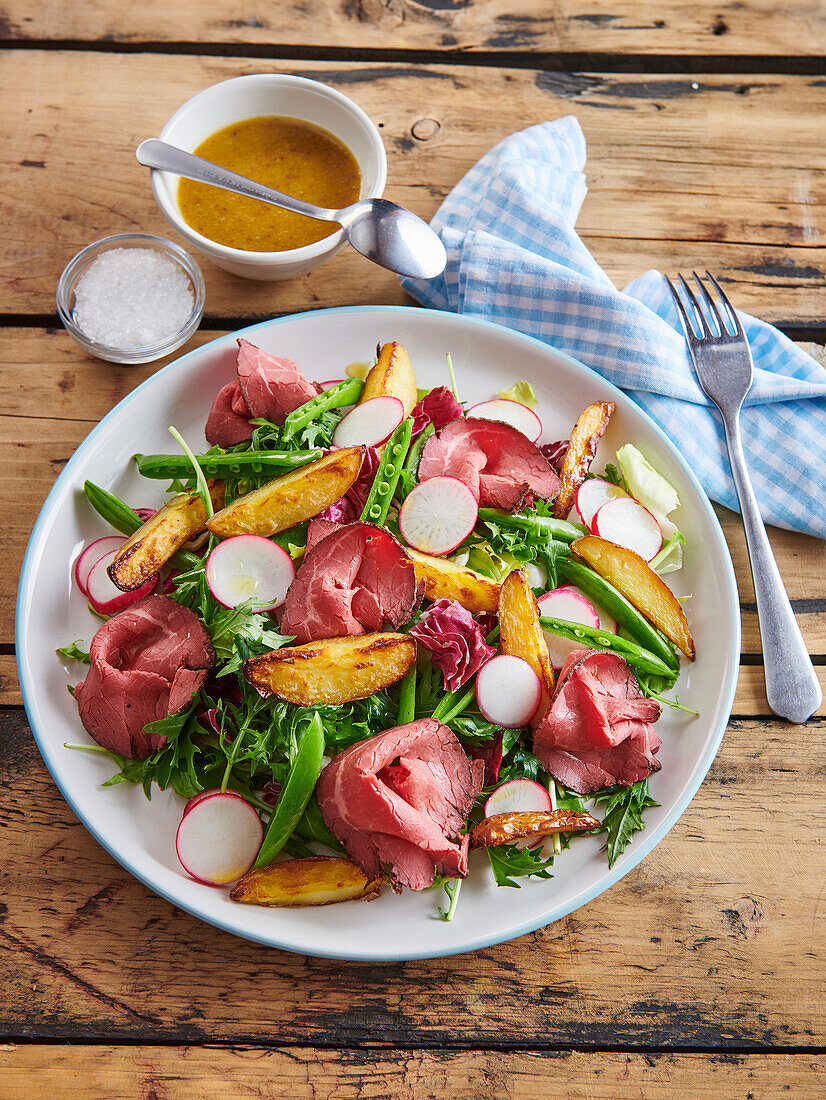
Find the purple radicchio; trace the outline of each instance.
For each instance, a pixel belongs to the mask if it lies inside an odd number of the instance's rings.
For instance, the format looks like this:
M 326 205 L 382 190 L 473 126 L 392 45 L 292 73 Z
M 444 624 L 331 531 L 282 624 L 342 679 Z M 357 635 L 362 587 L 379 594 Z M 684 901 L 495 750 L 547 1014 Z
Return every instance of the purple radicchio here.
M 424 612 L 419 622 L 412 627 L 409 633 L 420 644 L 431 652 L 433 664 L 442 671 L 446 690 L 456 691 L 495 654 L 495 649 L 486 644 L 481 627 L 468 610 L 456 602 L 440 598 Z
M 414 439 L 431 422 L 437 431 L 463 414 L 463 408 L 454 395 L 446 386 L 440 386 L 435 388 L 418 402 L 412 411 L 413 423 L 413 435 Z

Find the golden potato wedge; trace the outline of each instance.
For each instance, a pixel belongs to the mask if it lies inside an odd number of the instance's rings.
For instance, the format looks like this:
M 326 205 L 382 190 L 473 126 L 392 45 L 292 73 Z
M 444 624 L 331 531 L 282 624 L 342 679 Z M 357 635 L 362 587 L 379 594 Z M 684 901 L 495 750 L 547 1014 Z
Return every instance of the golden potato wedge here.
M 568 810 L 557 810 L 550 812 L 515 812 L 493 815 L 483 820 L 470 831 L 470 849 L 476 849 L 486 847 L 493 847 L 524 838 L 550 835 L 556 833 L 586 831 L 599 827 L 601 823 L 587 812 L 576 812 Z
M 377 363 L 370 369 L 358 403 L 380 396 L 393 396 L 402 401 L 405 417 L 409 416 L 417 401 L 417 384 L 408 352 L 402 345 L 395 341 L 382 345 Z
M 107 571 L 114 584 L 123 591 L 134 591 L 153 576 L 192 538 L 204 530 L 207 517 L 203 502 L 198 492 L 176 496 L 160 509 L 126 540 Z M 208 486 L 214 508 L 223 505 L 224 486 L 222 481 L 209 481 Z
M 335 450 L 317 460 L 273 480 L 256 490 L 237 499 L 214 515 L 207 525 L 210 531 L 222 538 L 242 534 L 273 535 L 310 518 L 342 497 L 357 479 L 361 465 L 363 450 L 360 446 Z
M 337 705 L 366 697 L 400 679 L 416 661 L 416 643 L 408 635 L 393 633 L 375 633 L 359 636 L 351 636 L 319 641 L 277 650 L 248 660 L 243 667 L 243 673 L 248 682 L 263 696 L 273 695 L 299 705 Z
M 682 606 L 659 575 L 655 573 L 644 559 L 634 552 L 596 536 L 586 536 L 571 543 L 571 550 L 618 590 L 691 660 L 695 659 L 695 645 Z
M 278 862 L 246 874 L 230 891 L 232 901 L 271 907 L 321 906 L 349 900 L 365 899 L 371 900 L 380 894 L 383 884 L 383 878 L 370 880 L 354 862 L 346 858 L 317 856 Z
M 548 709 L 554 689 L 555 679 L 544 633 L 540 625 L 537 604 L 523 572 L 517 569 L 508 575 L 501 586 L 498 612 L 501 652 L 522 658 L 532 667 L 539 677 L 543 687 L 540 705 L 531 724 L 537 725 Z
M 587 407 L 580 415 L 571 434 L 569 445 L 564 457 L 560 473 L 560 490 L 554 505 L 554 513 L 557 518 L 566 519 L 574 503 L 575 494 L 589 469 L 595 455 L 598 444 L 615 409 L 614 402 L 598 402 Z
M 471 612 L 496 612 L 499 602 L 500 584 L 474 571 L 443 558 L 422 554 L 405 546 L 405 551 L 414 562 L 417 585 L 424 587 L 424 595 L 431 600 L 443 599 L 454 600 Z

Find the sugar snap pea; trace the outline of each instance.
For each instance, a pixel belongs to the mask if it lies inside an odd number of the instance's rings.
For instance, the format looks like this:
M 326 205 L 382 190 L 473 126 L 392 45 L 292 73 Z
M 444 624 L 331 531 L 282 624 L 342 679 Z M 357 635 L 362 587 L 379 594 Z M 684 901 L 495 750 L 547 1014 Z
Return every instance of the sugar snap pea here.
M 356 378 L 348 378 L 337 385 L 329 388 L 288 414 L 283 427 L 282 438 L 286 441 L 323 413 L 329 410 L 353 404 L 358 400 L 364 385 L 363 380 Z
M 500 526 L 519 529 L 538 537 L 547 537 L 569 543 L 587 533 L 586 528 L 582 525 L 550 517 L 536 516 L 532 517 L 516 514 L 512 514 L 489 508 L 479 508 L 479 520 L 489 521 Z
M 633 641 L 626 640 L 611 632 L 551 617 L 541 616 L 539 621 L 543 630 L 556 635 L 592 648 L 614 652 L 625 659 L 630 666 L 641 673 L 662 677 L 672 684 L 676 682 L 678 673 L 665 663 L 657 656 Z
M 322 767 L 322 761 L 325 744 L 323 724 L 316 713 L 301 737 L 290 770 L 272 815 L 262 844 L 255 862 L 255 869 L 267 866 L 282 849 L 294 831 L 304 812 L 317 783 Z
M 415 717 L 416 686 L 417 678 L 417 673 L 415 665 L 402 679 L 400 686 L 400 693 L 397 720 L 397 725 L 403 725 L 414 721 Z
M 361 516 L 361 520 L 379 525 L 384 523 L 398 483 L 406 456 L 409 450 L 412 431 L 412 419 L 407 417 L 392 433 L 386 444 Z
M 556 568 L 560 580 L 577 585 L 585 595 L 614 618 L 632 637 L 642 647 L 659 658 L 673 672 L 679 671 L 679 659 L 667 639 L 608 581 L 585 564 L 572 557 L 561 556 L 557 557 Z
M 252 451 L 209 454 L 194 456 L 205 476 L 223 478 L 248 474 L 261 474 L 272 470 L 273 477 L 285 469 L 298 468 L 322 456 L 321 449 L 310 449 L 291 452 L 275 451 Z M 144 455 L 136 454 L 135 458 L 138 470 L 144 477 L 163 480 L 192 477 L 192 467 L 186 456 L 159 454 Z
M 408 455 L 403 467 L 401 480 L 402 484 L 402 496 L 406 496 L 418 482 L 417 472 L 422 453 L 427 440 L 435 433 L 435 426 L 429 422 L 417 437 L 410 448 Z
M 343 853 L 345 851 L 324 821 L 317 799 L 314 793 L 308 802 L 305 810 L 295 829 L 295 834 L 306 840 L 313 840 L 321 843 L 335 852 Z

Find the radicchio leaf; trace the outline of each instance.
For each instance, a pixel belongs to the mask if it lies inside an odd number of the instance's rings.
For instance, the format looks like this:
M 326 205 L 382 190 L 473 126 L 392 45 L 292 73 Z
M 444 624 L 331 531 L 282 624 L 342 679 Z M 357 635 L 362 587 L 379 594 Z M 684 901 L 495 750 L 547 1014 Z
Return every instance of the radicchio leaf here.
M 485 643 L 482 629 L 467 609 L 454 601 L 442 599 L 432 604 L 411 629 L 410 634 L 420 644 L 431 652 L 433 665 L 442 671 L 446 690 L 456 691 L 495 654 L 495 649 Z
M 412 411 L 413 423 L 413 437 L 415 438 L 429 423 L 433 424 L 435 429 L 439 430 L 447 424 L 463 415 L 463 408 L 452 392 L 445 385 L 435 388 L 418 402 Z

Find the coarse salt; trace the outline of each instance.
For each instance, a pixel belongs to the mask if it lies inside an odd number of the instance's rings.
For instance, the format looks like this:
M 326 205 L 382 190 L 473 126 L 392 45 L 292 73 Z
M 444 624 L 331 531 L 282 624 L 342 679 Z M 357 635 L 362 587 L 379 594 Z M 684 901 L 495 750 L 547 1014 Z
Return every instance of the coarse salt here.
M 193 311 L 194 296 L 189 277 L 176 262 L 152 249 L 142 248 L 115 248 L 97 257 L 76 283 L 73 321 L 89 340 L 107 347 L 128 350 L 154 345 L 172 337 L 184 328 Z

